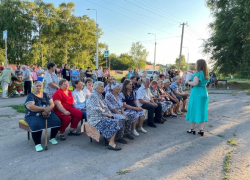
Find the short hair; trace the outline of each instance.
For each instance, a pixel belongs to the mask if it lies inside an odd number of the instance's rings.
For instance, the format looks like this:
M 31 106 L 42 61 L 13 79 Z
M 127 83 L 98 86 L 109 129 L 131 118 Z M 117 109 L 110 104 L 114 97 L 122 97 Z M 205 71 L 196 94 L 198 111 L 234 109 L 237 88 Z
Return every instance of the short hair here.
M 27 68 L 27 66 L 26 65 L 22 65 L 21 69 L 22 68 L 28 69 Z
M 87 67 L 87 69 L 90 69 L 90 67 Z
M 138 77 L 137 76 L 136 81 L 137 81 L 142 78 Z
M 74 84 L 76 85 L 77 84 L 82 81 L 78 80 L 76 80 Z
M 147 78 L 143 78 L 142 81 L 144 83 L 148 81 L 150 81 L 150 79 L 146 77 Z
M 154 80 L 150 83 L 159 83 L 155 80 Z
M 124 77 L 121 79 L 121 83 L 123 83 L 126 79 L 126 77 Z
M 95 69 L 95 71 L 97 70 L 99 69 Z
M 133 77 L 130 77 L 130 81 L 131 80 L 135 79 L 135 76 L 131 76 Z
M 63 79 L 59 81 L 59 87 L 60 85 L 61 87 L 64 82 L 68 82 L 68 80 L 64 79 Z
M 165 79 L 164 82 L 164 84 L 169 83 L 170 83 L 170 80 L 169 79 Z
M 177 76 L 176 75 L 175 80 L 179 79 L 183 79 L 182 78 L 181 76 Z
M 100 81 L 96 81 L 93 86 L 93 90 L 96 90 L 99 86 L 100 84 L 104 85 L 104 83 Z
M 94 81 L 90 78 L 86 78 L 85 83 L 84 81 L 85 85 L 89 82 L 92 81 L 92 82 Z
M 158 80 L 158 83 L 163 83 L 163 80 Z
M 43 82 L 40 81 L 36 81 L 33 83 L 33 87 L 37 85 L 36 84 L 40 83 L 43 87 Z
M 48 70 L 54 67 L 55 65 L 55 63 L 51 62 L 50 61 L 47 65 L 47 68 Z

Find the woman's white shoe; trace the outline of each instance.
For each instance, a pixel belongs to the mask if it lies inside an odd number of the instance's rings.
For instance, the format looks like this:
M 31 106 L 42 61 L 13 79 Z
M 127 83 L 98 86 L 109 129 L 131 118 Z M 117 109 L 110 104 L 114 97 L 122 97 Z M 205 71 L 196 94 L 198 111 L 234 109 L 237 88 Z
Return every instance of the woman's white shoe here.
M 135 136 L 139 136 L 139 134 L 136 130 L 132 130 L 132 134 Z
M 138 128 L 139 133 L 140 132 L 147 133 L 147 131 L 142 127 L 140 128 Z

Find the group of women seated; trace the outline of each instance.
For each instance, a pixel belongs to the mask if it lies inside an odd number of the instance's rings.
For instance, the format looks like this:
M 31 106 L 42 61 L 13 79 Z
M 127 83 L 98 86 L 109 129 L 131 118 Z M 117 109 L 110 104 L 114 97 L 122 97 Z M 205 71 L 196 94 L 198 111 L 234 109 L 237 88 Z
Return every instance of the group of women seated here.
M 82 90 L 83 86 L 82 81 L 75 81 L 75 89 L 72 93 L 69 89 L 69 84 L 67 80 L 64 79 L 59 81 L 58 88 L 52 96 L 43 92 L 43 82 L 38 81 L 33 84 L 34 92 L 28 95 L 25 104 L 26 111 L 25 120 L 29 125 L 32 135 L 33 140 L 35 144 L 35 148 L 38 152 L 43 150 L 41 143 L 42 130 L 45 129 L 45 121 L 47 121 L 47 128 L 51 128 L 50 142 L 54 145 L 58 144 L 57 139 L 62 141 L 66 140 L 65 133 L 66 128 L 70 125 L 68 136 L 79 136 L 81 133 L 77 131 L 78 123 L 83 119 L 87 120 L 88 124 L 94 127 L 104 136 L 106 144 L 110 150 L 121 150 L 121 147 L 116 144 L 117 142 L 125 144 L 129 143 L 124 138 L 135 140 L 131 133 L 135 136 L 140 136 L 136 129 L 137 120 L 139 123 L 138 131 L 145 133 L 148 132 L 142 127 L 145 116 L 142 108 L 138 106 L 134 93 L 132 90 L 132 83 L 129 79 L 124 81 L 122 91 L 120 88 L 120 84 L 113 82 L 110 86 L 110 90 L 106 93 L 105 98 L 103 96 L 105 83 L 98 81 L 93 84 L 93 79 L 85 79 L 86 88 Z

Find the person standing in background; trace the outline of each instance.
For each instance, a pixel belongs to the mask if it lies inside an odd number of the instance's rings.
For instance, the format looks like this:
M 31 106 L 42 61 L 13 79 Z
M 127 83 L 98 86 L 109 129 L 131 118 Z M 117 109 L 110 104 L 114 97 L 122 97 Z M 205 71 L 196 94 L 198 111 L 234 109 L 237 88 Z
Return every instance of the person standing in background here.
M 36 69 L 34 67 L 32 73 L 33 83 L 37 81 L 37 76 Z
M 86 71 L 85 73 L 81 67 L 79 71 L 80 75 L 80 78 L 81 82 L 84 82 L 86 75 Z
M 39 66 L 38 64 L 38 68 L 36 72 L 37 74 L 37 78 L 38 76 L 37 80 L 43 82 L 44 78 L 45 71 L 42 69 L 41 68 L 40 64 Z
M 100 65 L 98 72 L 98 76 L 97 74 L 98 81 L 102 81 L 103 83 L 103 74 L 102 67 Z
M 62 67 L 59 72 L 59 79 L 62 79 L 62 72 L 63 70 L 65 65 L 63 64 L 62 63 Z
M 74 64 L 70 72 L 71 82 L 71 83 L 73 87 L 74 90 L 76 88 L 75 83 L 76 80 L 77 82 L 80 78 L 80 74 L 78 70 L 77 70 L 75 65 Z
M 24 81 L 24 91 L 25 95 L 27 95 L 31 93 L 32 78 L 32 74 L 28 68 L 26 67 L 28 66 L 23 65 L 22 68 L 23 72 L 22 81 Z
M 65 63 L 64 68 L 62 71 L 62 75 L 63 79 L 66 79 L 69 83 L 70 81 L 70 70 L 68 68 L 68 64 L 66 64 Z
M 206 86 L 209 81 L 209 77 L 207 67 L 206 61 L 202 59 L 199 59 L 196 63 L 196 72 L 192 78 L 192 82 L 190 81 L 189 80 L 188 85 L 193 86 L 190 97 L 188 105 L 188 109 L 186 117 L 186 120 L 190 122 L 191 124 L 191 129 L 188 130 L 187 133 L 191 133 L 195 134 L 195 127 L 196 123 L 200 123 L 200 131 L 197 133 L 203 136 L 204 134 L 204 126 L 206 121 L 207 123 L 208 119 L 207 113 L 208 109 L 209 99 L 207 90 Z
M 17 77 L 21 77 L 21 67 L 19 63 L 18 63 L 15 68 L 15 74 Z

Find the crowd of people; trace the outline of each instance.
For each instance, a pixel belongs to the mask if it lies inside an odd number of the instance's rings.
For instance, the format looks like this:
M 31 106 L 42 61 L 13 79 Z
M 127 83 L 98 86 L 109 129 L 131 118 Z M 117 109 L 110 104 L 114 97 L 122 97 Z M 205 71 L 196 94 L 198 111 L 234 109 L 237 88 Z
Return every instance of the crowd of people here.
M 74 65 L 70 70 L 67 64 L 63 65 L 59 72 L 56 68 L 56 64 L 51 62 L 47 64 L 47 71 L 43 70 L 38 66 L 36 70 L 32 65 L 29 69 L 26 65 L 16 67 L 16 76 L 20 76 L 24 82 L 24 90 L 27 97 L 25 104 L 26 111 L 25 120 L 29 125 L 35 145 L 36 151 L 42 151 L 41 141 L 42 131 L 45 127 L 45 119 L 48 119 L 48 128 L 51 128 L 50 143 L 57 144 L 59 140 L 63 141 L 66 140 L 65 132 L 66 128 L 70 125 L 68 136 L 79 136 L 81 133 L 77 131 L 78 124 L 83 118 L 91 126 L 96 128 L 105 138 L 105 143 L 110 150 L 119 150 L 123 149 L 117 143 L 128 144 L 126 139 L 133 140 L 142 133 L 147 133 L 143 126 L 145 119 L 145 110 L 147 110 L 147 125 L 153 128 L 157 128 L 156 123 L 162 124 L 169 118 L 177 118 L 177 116 L 187 112 L 186 120 L 191 122 L 191 128 L 186 132 L 195 134 L 195 124 L 200 122 L 200 129 L 199 134 L 204 135 L 204 124 L 207 120 L 208 95 L 205 87 L 209 80 L 207 70 L 206 62 L 203 60 L 198 60 L 196 64 L 197 68 L 197 72 L 191 76 L 189 81 L 184 83 L 182 77 L 178 75 L 178 72 L 170 71 L 161 72 L 152 79 L 147 78 L 145 71 L 140 74 L 138 70 L 131 71 L 118 82 L 110 75 L 109 70 L 100 68 L 95 70 L 96 74 L 88 68 L 83 74 L 82 68 L 78 71 Z M 188 91 L 182 91 L 183 84 L 192 86 L 191 99 Z M 72 92 L 69 90 L 70 82 L 74 88 Z M 32 93 L 31 88 L 32 82 L 34 91 Z M 188 108 L 187 109 L 188 99 L 190 99 Z M 44 83 L 46 88 L 43 89 Z M 36 72 L 35 75 L 31 72 Z M 82 87 L 85 83 L 85 88 Z

